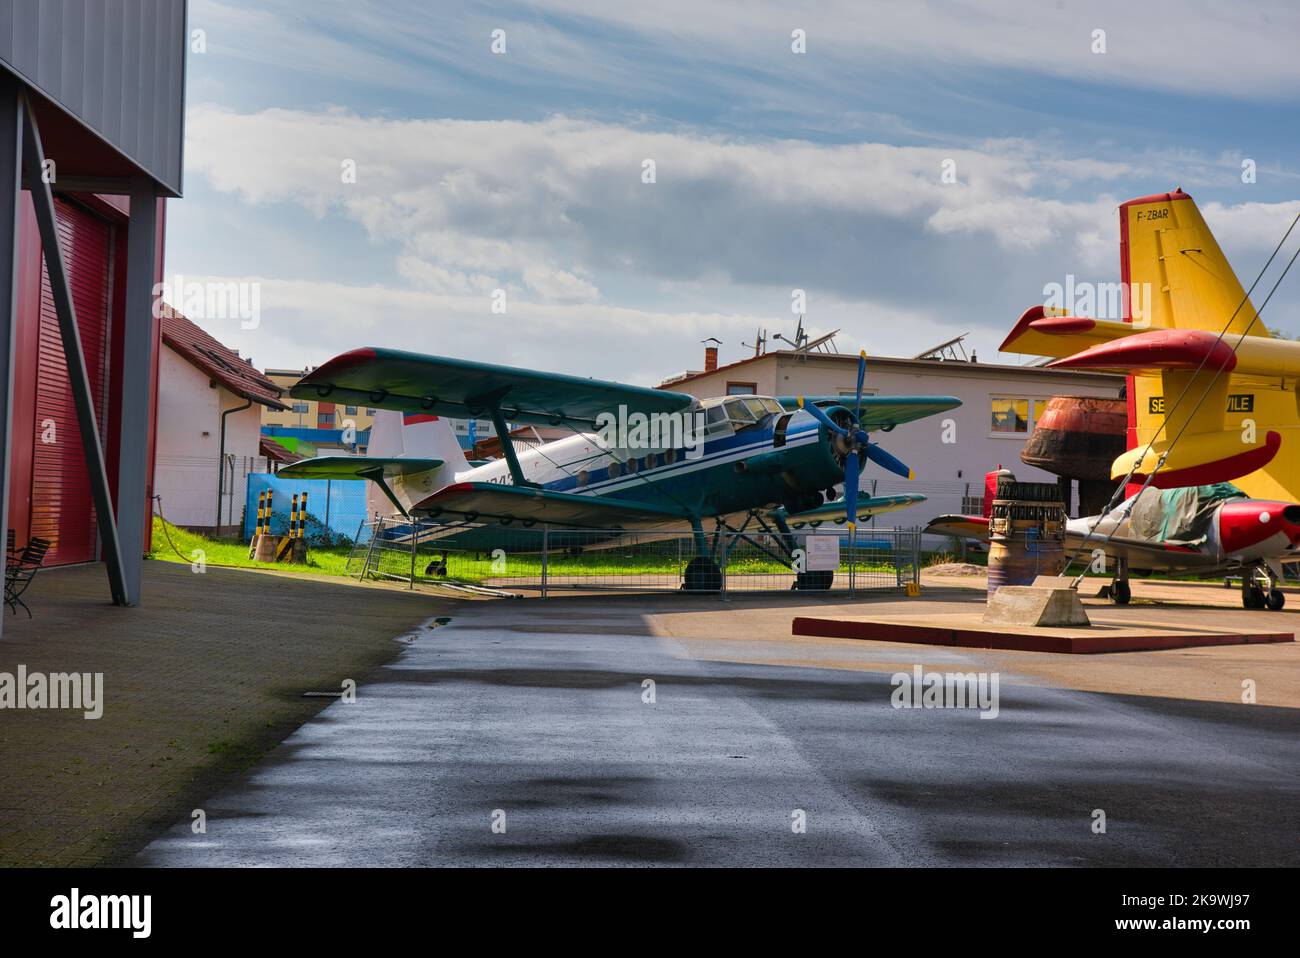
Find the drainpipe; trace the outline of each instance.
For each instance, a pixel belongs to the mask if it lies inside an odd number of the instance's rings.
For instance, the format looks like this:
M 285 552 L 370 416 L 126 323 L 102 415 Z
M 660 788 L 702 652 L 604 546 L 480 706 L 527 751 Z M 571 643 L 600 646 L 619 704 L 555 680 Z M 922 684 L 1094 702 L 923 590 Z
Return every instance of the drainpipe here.
M 224 464 L 227 418 L 230 414 L 246 410 L 252 406 L 252 400 L 248 399 L 244 405 L 224 411 L 221 415 L 219 450 L 216 524 L 214 528 L 214 537 L 219 534 L 224 488 Z

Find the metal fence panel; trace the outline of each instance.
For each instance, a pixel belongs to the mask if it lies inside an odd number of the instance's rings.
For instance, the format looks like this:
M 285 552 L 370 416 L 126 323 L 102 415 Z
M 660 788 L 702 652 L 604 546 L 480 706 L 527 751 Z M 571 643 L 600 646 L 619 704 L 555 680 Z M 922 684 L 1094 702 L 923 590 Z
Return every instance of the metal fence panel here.
M 433 582 L 474 589 L 489 589 L 550 595 L 586 591 L 715 593 L 719 595 L 781 591 L 846 592 L 904 589 L 908 583 L 919 583 L 921 530 L 860 528 L 854 535 L 841 527 L 790 533 L 721 531 L 706 533 L 708 560 L 698 559 L 695 535 L 689 530 L 642 532 L 561 529 L 545 527 L 456 526 L 384 519 L 360 524 L 349 564 L 349 573 L 409 582 Z M 453 529 L 462 537 L 455 550 L 446 548 L 448 535 Z

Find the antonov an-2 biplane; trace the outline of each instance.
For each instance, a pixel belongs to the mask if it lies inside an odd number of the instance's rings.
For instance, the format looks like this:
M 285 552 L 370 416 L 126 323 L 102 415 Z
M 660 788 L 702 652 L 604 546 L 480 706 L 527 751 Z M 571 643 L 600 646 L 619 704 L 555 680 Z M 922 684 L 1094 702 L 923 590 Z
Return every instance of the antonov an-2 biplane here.
M 961 402 L 950 396 L 864 397 L 865 353 L 859 360 L 856 397 L 788 397 L 732 396 L 701 400 L 684 393 L 378 348 L 364 348 L 342 354 L 309 373 L 289 391 L 293 397 L 360 405 L 403 413 L 406 424 L 424 429 L 426 441 L 395 456 L 328 456 L 305 460 L 280 470 L 283 477 L 373 480 L 400 514 L 421 521 L 419 540 L 434 539 L 447 551 L 489 551 L 508 540 L 513 551 L 539 550 L 544 527 L 550 548 L 601 548 L 630 533 L 692 529 L 697 552 L 686 568 L 684 588 L 713 591 L 721 585 L 717 551 L 738 534 L 791 568 L 798 543 L 792 530 L 829 523 L 846 524 L 925 501 L 922 495 L 859 496 L 859 475 L 869 459 L 893 474 L 912 479 L 912 470 L 870 439 L 868 435 L 954 408 Z M 467 462 L 447 420 L 490 418 L 502 443 L 504 458 L 473 467 Z M 516 449 L 507 424 L 571 428 L 575 435 L 532 448 Z M 661 425 L 648 442 L 633 429 L 621 437 L 609 425 L 635 421 L 636 414 Z M 832 573 L 801 572 L 796 588 L 828 589 Z M 665 435 L 674 419 L 686 425 Z

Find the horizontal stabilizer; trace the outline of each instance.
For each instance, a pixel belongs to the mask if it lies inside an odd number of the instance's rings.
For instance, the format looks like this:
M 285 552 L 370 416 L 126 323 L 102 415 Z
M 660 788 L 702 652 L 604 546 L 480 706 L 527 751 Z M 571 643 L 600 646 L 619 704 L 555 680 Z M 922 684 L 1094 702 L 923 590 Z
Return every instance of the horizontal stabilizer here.
M 1137 330 L 1132 324 L 1069 315 L 1062 310 L 1036 305 L 1025 311 L 1000 347 L 1000 351 L 1039 356 L 1065 357 L 1101 344 L 1132 335 Z
M 1096 346 L 1074 355 L 1049 363 L 1052 367 L 1103 370 L 1128 373 L 1147 371 L 1204 369 L 1208 371 L 1270 377 L 1294 377 L 1300 374 L 1300 342 L 1248 335 L 1243 338 L 1233 334 L 1222 337 L 1214 331 L 1184 329 L 1158 329 L 1135 334 L 1125 339 Z
M 366 457 L 362 456 L 322 456 L 303 460 L 280 469 L 277 475 L 286 478 L 319 479 L 367 479 L 379 475 L 393 476 L 410 475 L 435 469 L 442 465 L 444 461 L 437 459 Z

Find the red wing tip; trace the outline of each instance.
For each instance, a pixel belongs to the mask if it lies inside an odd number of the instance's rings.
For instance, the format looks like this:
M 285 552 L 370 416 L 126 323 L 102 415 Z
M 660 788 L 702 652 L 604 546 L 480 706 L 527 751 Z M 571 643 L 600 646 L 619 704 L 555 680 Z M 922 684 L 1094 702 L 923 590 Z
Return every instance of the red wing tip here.
M 338 372 L 365 365 L 376 359 L 377 351 L 375 347 L 363 347 L 346 352 L 334 357 L 304 376 L 300 382 L 312 383 L 321 381 Z
M 999 351 L 1015 352 L 1010 344 L 1021 335 L 1036 320 L 1044 318 L 1045 308 L 1044 304 L 1036 304 L 1024 310 L 1011 331 L 1000 346 Z

